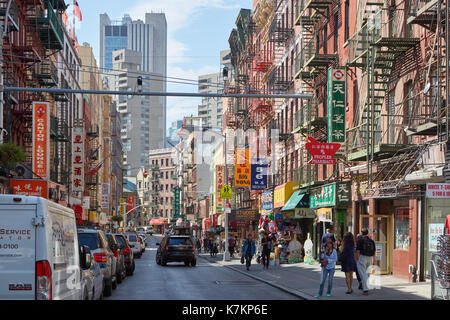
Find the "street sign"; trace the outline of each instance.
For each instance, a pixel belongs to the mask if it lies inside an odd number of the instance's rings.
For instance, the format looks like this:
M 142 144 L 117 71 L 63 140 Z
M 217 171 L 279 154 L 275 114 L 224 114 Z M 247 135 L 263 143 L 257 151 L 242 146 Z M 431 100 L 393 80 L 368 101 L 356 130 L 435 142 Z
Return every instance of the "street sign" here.
M 309 162 L 312 164 L 336 164 L 336 160 L 334 158 L 335 153 L 338 151 L 341 145 L 340 143 L 321 143 L 317 142 L 314 138 L 308 136 L 310 143 L 306 143 L 305 145 L 307 149 L 314 158 Z
M 223 199 L 232 199 L 232 190 L 228 185 L 224 185 L 220 192 L 220 197 Z
M 178 187 L 174 187 L 174 218 L 177 218 L 181 216 L 180 213 L 180 188 Z
M 345 119 L 346 97 L 346 72 L 345 68 L 330 68 L 328 71 L 328 85 L 327 83 L 328 91 L 328 143 L 339 143 L 343 145 L 345 144 Z M 345 156 L 344 151 L 342 147 L 336 156 Z

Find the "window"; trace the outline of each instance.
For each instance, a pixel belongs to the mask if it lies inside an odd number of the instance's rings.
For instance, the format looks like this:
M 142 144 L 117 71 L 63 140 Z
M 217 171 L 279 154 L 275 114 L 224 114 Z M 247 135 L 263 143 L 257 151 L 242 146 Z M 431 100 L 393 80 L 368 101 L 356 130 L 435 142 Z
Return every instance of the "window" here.
M 397 208 L 395 214 L 395 249 L 402 250 L 409 250 L 410 237 L 409 234 L 409 208 Z
M 345 41 L 347 41 L 349 37 L 349 18 L 350 20 L 349 14 L 350 0 L 346 0 L 345 3 L 345 28 L 344 33 Z
M 338 18 L 339 16 L 337 11 L 334 15 L 334 52 L 337 52 L 338 50 Z
M 168 172 L 166 172 L 166 179 L 168 179 Z

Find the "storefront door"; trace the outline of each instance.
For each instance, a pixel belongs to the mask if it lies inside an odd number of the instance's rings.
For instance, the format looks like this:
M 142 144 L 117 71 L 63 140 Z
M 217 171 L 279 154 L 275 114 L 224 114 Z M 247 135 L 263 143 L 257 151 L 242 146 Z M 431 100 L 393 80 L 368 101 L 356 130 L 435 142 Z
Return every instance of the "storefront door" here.
M 392 267 L 392 240 L 393 235 L 392 226 L 392 216 L 386 215 L 374 215 L 374 225 L 373 230 L 370 230 L 369 225 L 369 215 L 361 215 L 360 222 L 361 228 L 365 228 L 369 229 L 369 232 L 372 231 L 372 235 L 376 245 L 375 263 L 380 269 L 380 274 L 387 274 L 391 273 Z

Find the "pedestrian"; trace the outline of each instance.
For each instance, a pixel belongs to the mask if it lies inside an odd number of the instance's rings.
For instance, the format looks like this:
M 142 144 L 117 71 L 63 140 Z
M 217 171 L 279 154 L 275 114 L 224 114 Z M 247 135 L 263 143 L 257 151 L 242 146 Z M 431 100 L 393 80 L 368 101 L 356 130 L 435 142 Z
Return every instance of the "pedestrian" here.
M 267 269 L 269 268 L 270 254 L 272 247 L 272 239 L 268 237 L 268 233 L 264 233 L 263 238 L 261 242 L 262 246 L 262 259 L 264 268 Z
M 209 249 L 209 239 L 206 237 L 205 236 L 203 243 L 204 252 L 207 253 Z
M 331 231 L 328 227 L 326 230 L 326 233 L 322 236 L 321 241 L 322 246 L 326 246 L 325 245 L 328 239 L 331 239 L 334 247 L 334 243 L 335 245 L 336 240 L 333 233 L 331 233 Z
M 375 242 L 368 237 L 368 229 L 364 227 L 361 231 L 362 236 L 358 241 L 356 247 L 355 255 L 355 259 L 357 262 L 357 267 L 359 275 L 360 276 L 363 288 L 363 294 L 367 296 L 369 292 L 367 283 L 368 279 L 367 270 L 373 263 L 373 257 L 375 253 Z
M 341 263 L 341 269 L 345 274 L 346 278 L 347 290 L 346 294 L 350 294 L 353 293 L 352 285 L 353 279 L 353 272 L 356 271 L 356 263 L 354 255 L 355 247 L 354 237 L 352 233 L 349 232 L 344 235 L 342 252 L 340 257 Z
M 337 260 L 337 253 L 333 246 L 333 242 L 330 238 L 326 243 L 324 248 L 321 254 L 321 260 L 320 258 L 322 268 L 321 275 L 319 292 L 315 297 L 317 298 L 322 296 L 325 283 L 328 276 L 328 284 L 326 296 L 328 297 L 331 296 L 332 285 L 335 271 L 335 264 Z
M 233 258 L 235 245 L 235 241 L 233 237 L 234 236 L 230 236 L 228 240 L 228 244 L 229 248 L 230 257 Z
M 199 238 L 196 238 L 196 245 L 198 253 L 200 253 L 201 249 L 201 243 Z
M 358 271 L 357 264 L 356 266 L 355 273 L 359 284 L 358 288 L 359 290 L 363 290 L 363 286 L 362 283 L 361 278 Z M 356 237 L 356 243 L 361 239 L 361 235 L 359 233 Z M 355 245 L 354 250 L 356 253 L 356 247 Z
M 252 239 L 252 235 L 250 234 L 248 234 L 248 236 L 246 240 L 244 242 L 242 253 L 245 258 L 247 271 L 249 270 L 253 256 L 255 253 L 256 249 L 254 241 Z

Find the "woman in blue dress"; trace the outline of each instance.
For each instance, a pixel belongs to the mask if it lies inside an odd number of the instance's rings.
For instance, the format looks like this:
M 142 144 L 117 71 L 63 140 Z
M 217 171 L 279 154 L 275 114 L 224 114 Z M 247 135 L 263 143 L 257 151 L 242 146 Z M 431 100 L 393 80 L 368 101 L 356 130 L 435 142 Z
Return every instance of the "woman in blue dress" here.
M 341 270 L 345 273 L 346 277 L 346 281 L 348 290 L 347 290 L 346 294 L 350 294 L 353 293 L 352 285 L 353 279 L 353 272 L 356 271 L 356 263 L 354 255 L 354 249 L 355 245 L 354 238 L 352 233 L 349 232 L 344 235 L 343 244 L 343 249 L 341 255 Z

